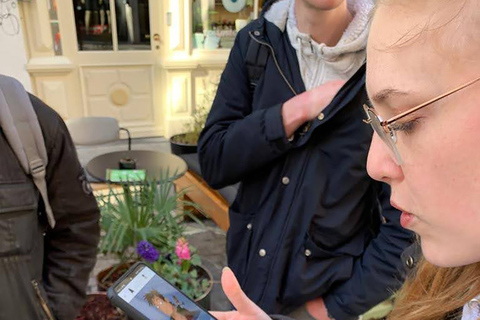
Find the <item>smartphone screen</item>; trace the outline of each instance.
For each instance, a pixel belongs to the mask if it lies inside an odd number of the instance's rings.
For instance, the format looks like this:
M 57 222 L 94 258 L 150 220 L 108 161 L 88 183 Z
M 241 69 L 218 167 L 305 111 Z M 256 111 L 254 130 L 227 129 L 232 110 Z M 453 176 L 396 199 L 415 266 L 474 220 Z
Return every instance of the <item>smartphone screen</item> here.
M 196 304 L 189 298 L 158 275 L 146 265 L 140 264 L 122 281 L 113 288 L 120 298 L 146 317 L 153 320 L 215 320 L 215 318 Z

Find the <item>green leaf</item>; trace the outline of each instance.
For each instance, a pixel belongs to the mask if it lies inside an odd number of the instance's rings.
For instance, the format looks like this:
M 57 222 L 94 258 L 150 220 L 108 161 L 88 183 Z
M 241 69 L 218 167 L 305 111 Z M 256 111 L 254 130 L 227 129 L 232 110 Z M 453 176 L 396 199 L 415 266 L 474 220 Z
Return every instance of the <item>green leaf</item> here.
M 199 255 L 198 254 L 194 254 L 194 256 L 193 254 L 190 261 L 192 265 L 196 266 L 200 266 L 201 264 L 201 260 Z

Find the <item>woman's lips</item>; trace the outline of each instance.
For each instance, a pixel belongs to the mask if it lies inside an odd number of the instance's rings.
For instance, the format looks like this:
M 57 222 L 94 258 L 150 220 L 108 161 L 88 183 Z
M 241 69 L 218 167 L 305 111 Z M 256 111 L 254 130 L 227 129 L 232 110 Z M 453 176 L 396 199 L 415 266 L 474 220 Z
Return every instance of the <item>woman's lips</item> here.
M 415 217 L 414 215 L 406 211 L 395 203 L 394 201 L 391 201 L 391 206 L 402 212 L 400 218 L 400 223 L 403 228 L 407 228 L 412 222 Z
M 402 212 L 400 219 L 400 223 L 403 228 L 407 228 L 410 225 L 414 218 L 414 215 L 410 213 L 406 212 Z

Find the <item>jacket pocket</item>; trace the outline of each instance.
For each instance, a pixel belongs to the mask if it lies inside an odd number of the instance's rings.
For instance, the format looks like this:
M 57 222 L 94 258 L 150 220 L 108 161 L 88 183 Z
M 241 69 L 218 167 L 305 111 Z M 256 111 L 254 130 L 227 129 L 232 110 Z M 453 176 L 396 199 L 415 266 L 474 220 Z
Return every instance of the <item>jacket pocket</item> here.
M 253 226 L 254 214 L 244 214 L 236 212 L 231 209 L 229 210 L 230 226 L 227 235 L 227 252 L 228 264 L 236 274 L 240 276 L 244 274 L 248 263 L 248 255 L 250 248 L 251 240 L 253 232 Z
M 315 244 L 307 233 L 306 235 L 303 244 L 297 251 L 286 277 L 281 293 L 281 303 L 287 305 L 300 305 L 308 301 L 323 295 L 331 289 L 335 282 L 344 281 L 350 277 L 353 269 L 354 257 L 329 251 Z
M 311 261 L 318 260 L 329 259 L 341 256 L 342 255 L 334 251 L 330 251 L 323 248 L 317 245 L 308 234 L 305 237 L 304 246 L 304 250 L 303 254 L 306 258 L 308 260 L 313 260 Z
M 37 244 L 42 232 L 38 214 L 37 215 L 38 198 L 37 193 L 32 183 L 28 182 L 27 183 L 11 184 L 2 184 L 0 187 L 0 256 L 25 255 L 30 254 Z
M 40 282 L 36 280 L 32 280 L 31 283 L 36 297 L 39 303 L 40 309 L 41 309 L 41 313 L 44 315 L 47 320 L 55 320 L 53 313 L 50 308 L 47 301 L 48 301 L 46 293 L 43 287 L 40 283 Z
M 16 183 L 0 184 L 0 214 L 9 214 L 14 213 L 19 211 L 35 209 L 37 208 L 37 204 L 38 198 L 37 198 L 34 185 L 30 182 L 23 183 Z

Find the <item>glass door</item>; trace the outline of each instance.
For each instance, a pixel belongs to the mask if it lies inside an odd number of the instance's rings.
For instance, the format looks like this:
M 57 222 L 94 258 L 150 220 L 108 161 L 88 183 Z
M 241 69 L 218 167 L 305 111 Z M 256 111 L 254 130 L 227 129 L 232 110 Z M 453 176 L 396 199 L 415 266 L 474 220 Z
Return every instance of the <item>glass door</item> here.
M 127 126 L 133 133 L 137 132 L 141 135 L 150 134 L 158 128 L 160 121 L 158 111 L 161 99 L 161 90 L 156 90 L 159 86 L 158 56 L 161 54 L 159 37 L 161 16 L 160 17 L 159 0 L 67 0 L 57 2 L 70 10 L 68 22 L 65 15 L 60 26 L 65 27 L 62 33 L 74 37 L 63 36 L 62 45 L 64 53 L 78 68 L 79 88 L 85 116 L 107 116 L 117 118 L 122 126 Z
M 79 51 L 103 51 L 122 50 L 126 51 L 135 50 L 151 50 L 150 21 L 150 9 L 148 0 L 72 0 L 74 4 L 76 33 L 78 46 Z

